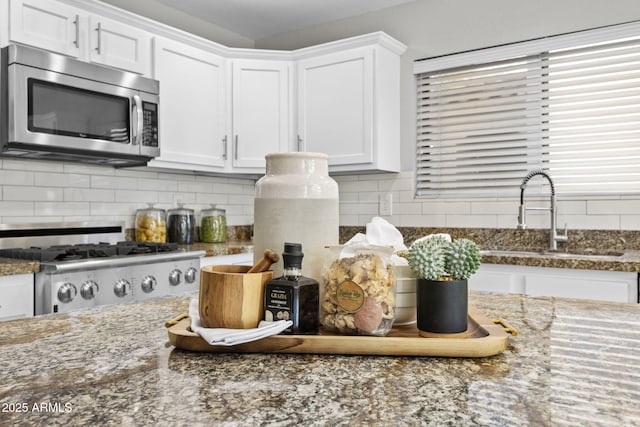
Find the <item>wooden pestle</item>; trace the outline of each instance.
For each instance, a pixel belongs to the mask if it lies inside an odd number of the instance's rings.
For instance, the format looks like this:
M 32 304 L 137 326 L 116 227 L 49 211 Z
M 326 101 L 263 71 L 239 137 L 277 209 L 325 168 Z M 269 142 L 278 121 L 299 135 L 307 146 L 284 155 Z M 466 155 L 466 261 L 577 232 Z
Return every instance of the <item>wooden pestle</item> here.
M 258 261 L 247 273 L 254 273 L 263 272 L 268 270 L 272 264 L 279 261 L 279 255 L 270 249 L 265 249 L 263 258 Z

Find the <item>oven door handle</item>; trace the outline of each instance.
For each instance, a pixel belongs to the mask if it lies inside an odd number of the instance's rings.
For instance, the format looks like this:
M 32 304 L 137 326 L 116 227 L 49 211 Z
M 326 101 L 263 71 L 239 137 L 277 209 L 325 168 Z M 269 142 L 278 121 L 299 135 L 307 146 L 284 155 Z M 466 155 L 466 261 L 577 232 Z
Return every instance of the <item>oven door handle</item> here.
M 142 103 L 141 99 L 139 95 L 133 95 L 133 101 L 134 107 L 136 120 L 134 128 L 133 137 L 133 145 L 140 145 L 143 134 L 143 116 Z

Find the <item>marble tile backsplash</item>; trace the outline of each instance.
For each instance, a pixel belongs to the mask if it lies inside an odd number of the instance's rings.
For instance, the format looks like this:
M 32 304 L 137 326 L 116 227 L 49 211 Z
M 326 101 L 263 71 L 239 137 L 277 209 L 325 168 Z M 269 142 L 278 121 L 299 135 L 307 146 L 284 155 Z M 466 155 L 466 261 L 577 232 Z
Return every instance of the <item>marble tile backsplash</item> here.
M 364 226 L 374 216 L 381 216 L 397 226 L 410 227 L 508 228 L 516 228 L 518 211 L 520 190 L 516 188 L 497 194 L 495 198 L 458 199 L 414 199 L 413 172 L 409 171 L 396 174 L 377 174 L 334 177 L 339 184 L 340 192 L 340 224 L 344 226 Z M 563 196 L 560 192 L 557 196 L 558 212 L 558 226 L 563 230 L 565 222 L 569 231 L 576 230 L 640 230 L 640 195 L 600 196 Z M 530 229 L 549 229 L 549 213 L 545 211 L 527 211 L 527 224 Z M 379 198 L 388 193 L 392 194 L 392 215 L 380 215 L 380 207 Z M 528 192 L 526 200 L 528 206 L 549 206 L 549 195 L 536 196 Z
M 251 179 L 203 176 L 136 169 L 118 169 L 65 162 L 25 161 L 0 157 L 0 223 L 124 220 L 127 228 L 132 228 L 136 209 L 155 202 L 157 207 L 168 209 L 182 202 L 197 211 L 214 203 L 227 210 L 228 225 L 253 225 L 253 201 L 255 181 Z M 340 225 L 345 226 L 364 226 L 375 216 L 382 216 L 398 227 L 414 227 L 516 230 L 519 199 L 519 188 L 489 199 L 414 199 L 413 171 L 394 174 L 374 174 L 334 176 L 340 187 Z M 566 197 L 558 194 L 558 224 L 561 229 L 566 222 L 570 234 L 583 230 L 640 230 L 640 196 L 578 197 Z M 549 228 L 549 214 L 545 212 L 527 212 L 527 224 L 530 230 L 543 230 Z M 392 198 L 392 215 L 380 215 L 380 197 L 390 193 Z M 531 196 L 526 199 L 531 206 L 547 206 L 548 198 Z
M 535 229 L 524 230 L 485 228 L 412 227 L 398 227 L 408 247 L 417 238 L 436 233 L 449 233 L 453 239 L 462 238 L 470 239 L 477 243 L 482 250 L 544 251 L 549 251 L 549 230 Z M 579 253 L 587 253 L 591 251 L 602 254 L 629 251 L 640 251 L 640 231 L 634 230 L 617 231 L 613 230 L 568 230 L 568 243 L 558 243 L 558 252 Z M 345 243 L 357 233 L 366 233 L 365 227 L 353 226 L 340 226 L 340 243 Z
M 126 229 L 134 228 L 135 209 L 147 207 L 147 203 L 155 203 L 156 207 L 166 209 L 177 207 L 177 203 L 183 203 L 197 212 L 214 204 L 226 210 L 228 225 L 244 225 L 253 223 L 254 180 L 216 177 L 161 172 L 146 170 L 123 169 L 77 164 L 66 162 L 26 161 L 4 158 L 0 162 L 0 223 L 70 222 L 75 221 L 124 221 Z

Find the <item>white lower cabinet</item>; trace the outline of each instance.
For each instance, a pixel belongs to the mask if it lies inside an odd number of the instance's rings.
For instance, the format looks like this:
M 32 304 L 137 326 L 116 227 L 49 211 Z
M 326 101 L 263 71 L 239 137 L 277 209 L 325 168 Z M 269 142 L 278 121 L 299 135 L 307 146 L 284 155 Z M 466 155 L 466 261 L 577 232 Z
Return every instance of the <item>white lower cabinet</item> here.
M 620 302 L 638 303 L 638 273 L 613 271 L 568 269 L 506 265 L 482 264 L 477 272 L 469 280 L 469 289 L 476 290 L 503 293 L 509 293 L 524 294 L 532 296 L 548 296 Z
M 0 321 L 5 321 L 14 319 L 34 316 L 34 275 L 30 273 L 24 274 L 0 276 Z
M 201 257 L 201 268 L 205 266 L 216 265 L 253 265 L 253 253 L 238 253 L 240 254 L 224 255 L 205 257 Z

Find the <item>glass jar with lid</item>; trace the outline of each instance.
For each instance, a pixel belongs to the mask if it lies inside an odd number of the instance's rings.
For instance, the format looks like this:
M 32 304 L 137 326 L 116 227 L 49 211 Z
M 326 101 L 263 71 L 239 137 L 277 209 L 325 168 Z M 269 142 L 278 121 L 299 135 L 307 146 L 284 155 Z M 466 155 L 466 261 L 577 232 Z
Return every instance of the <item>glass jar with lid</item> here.
M 193 209 L 185 208 L 182 204 L 178 203 L 178 208 L 169 209 L 167 215 L 167 234 L 168 242 L 182 244 L 191 244 L 194 242 L 195 232 L 195 215 Z
M 162 243 L 166 242 L 166 213 L 164 209 L 159 209 L 154 207 L 154 203 L 148 203 L 148 207 L 136 210 L 135 225 L 135 229 L 136 241 L 143 242 L 153 242 Z
M 208 243 L 221 243 L 226 241 L 227 226 L 226 223 L 226 213 L 224 209 L 218 208 L 214 205 L 211 205 L 211 208 L 202 210 L 200 214 L 200 241 Z

